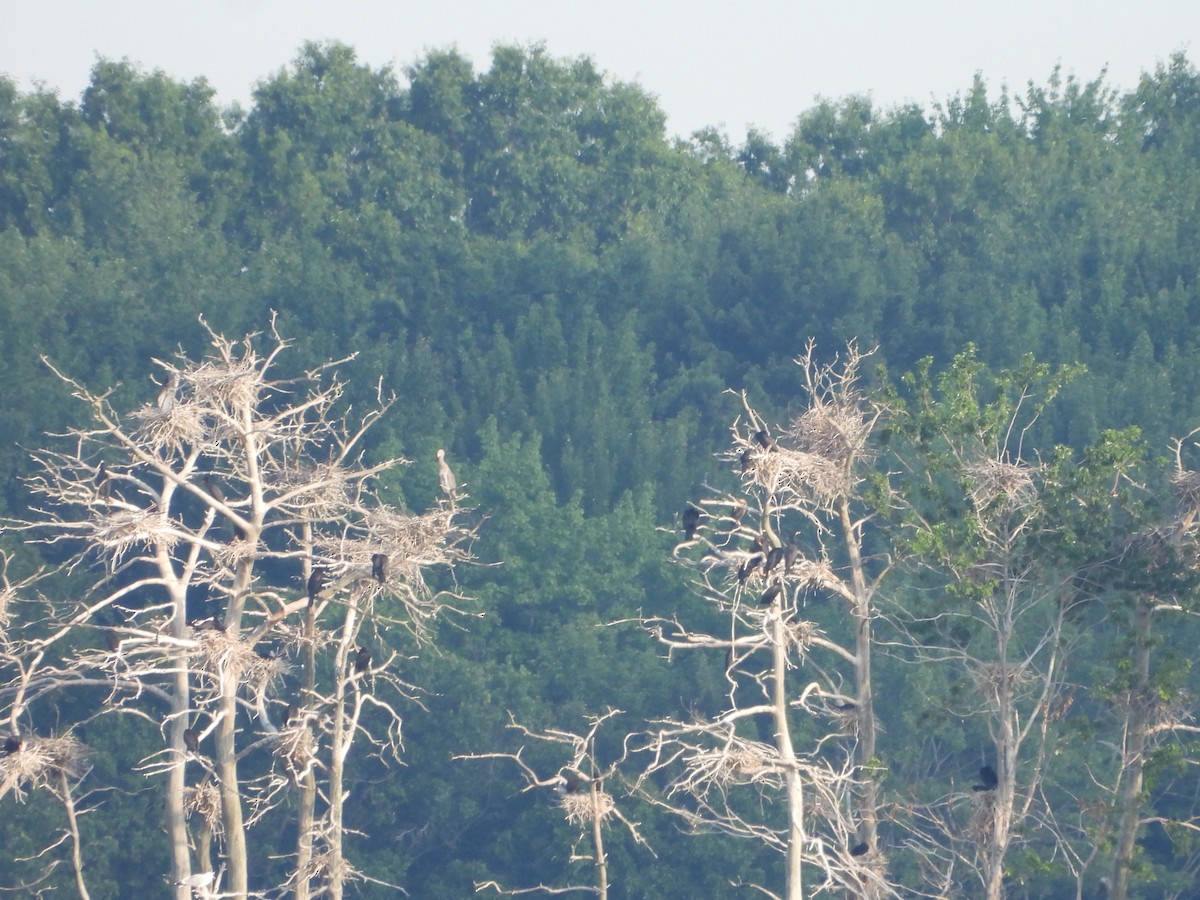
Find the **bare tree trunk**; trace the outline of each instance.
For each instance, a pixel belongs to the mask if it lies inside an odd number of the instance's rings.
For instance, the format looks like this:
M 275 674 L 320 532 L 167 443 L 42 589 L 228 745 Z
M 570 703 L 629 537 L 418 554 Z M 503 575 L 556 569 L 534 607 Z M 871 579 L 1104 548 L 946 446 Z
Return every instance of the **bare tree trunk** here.
M 1120 800 L 1120 815 L 1110 896 L 1111 900 L 1126 900 L 1142 805 L 1141 796 L 1143 791 L 1145 758 L 1149 720 L 1151 609 L 1151 600 L 1140 597 L 1136 600 L 1134 612 L 1135 633 L 1134 640 L 1134 661 L 1135 681 L 1130 696 L 1122 763 L 1122 782 Z
M 790 733 L 788 718 L 788 697 L 786 680 L 788 643 L 783 614 L 779 611 L 773 611 L 773 700 L 777 747 L 786 782 L 788 818 L 787 878 L 785 896 L 789 900 L 803 900 L 803 786 Z
M 347 723 L 346 706 L 347 687 L 353 682 L 356 691 L 363 688 L 356 682 L 367 673 L 352 673 L 347 664 L 359 630 L 358 611 L 353 599 L 348 606 L 336 656 L 335 671 L 336 687 L 334 701 L 334 716 L 331 740 L 331 759 L 329 779 L 329 826 L 327 830 L 330 875 L 329 896 L 337 900 L 342 899 L 345 879 L 343 853 L 344 767 L 352 736 L 348 731 L 355 726 Z
M 176 900 L 191 900 L 191 889 L 182 883 L 191 875 L 191 860 L 185 803 L 187 754 L 185 748 L 184 731 L 188 728 L 191 702 L 189 664 L 184 650 L 177 648 L 173 653 L 174 666 L 171 717 L 167 730 L 168 744 L 172 751 L 172 761 L 168 772 L 165 805 L 166 824 L 172 847 L 172 871 Z M 171 629 L 173 636 L 181 638 L 186 628 L 186 597 L 179 595 L 179 590 L 172 590 L 173 610 Z M 164 549 L 158 551 L 159 567 L 170 567 L 170 562 Z
M 592 818 L 592 838 L 597 876 L 597 895 L 600 900 L 607 900 L 608 888 L 607 861 L 603 844 L 602 825 L 603 818 L 601 813 L 600 792 L 600 782 L 598 778 L 593 777 L 589 787 L 593 813 Z
M 295 893 L 296 900 L 307 900 L 311 895 L 311 878 L 313 854 L 313 837 L 315 821 L 316 779 L 315 766 L 307 765 L 298 784 L 299 788 L 297 854 L 297 877 Z M 315 609 L 311 604 L 306 613 L 306 639 L 303 652 L 303 678 L 302 703 L 311 703 L 315 695 L 316 647 Z

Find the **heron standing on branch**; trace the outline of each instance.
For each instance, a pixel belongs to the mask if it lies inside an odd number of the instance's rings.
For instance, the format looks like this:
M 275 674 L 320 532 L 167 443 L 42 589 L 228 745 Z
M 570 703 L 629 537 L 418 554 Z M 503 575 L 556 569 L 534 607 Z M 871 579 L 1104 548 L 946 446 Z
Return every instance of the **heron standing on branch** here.
M 457 483 L 453 472 L 445 460 L 445 450 L 440 448 L 437 451 L 437 456 L 439 467 L 439 483 L 441 491 L 449 498 L 452 509 L 455 503 Z

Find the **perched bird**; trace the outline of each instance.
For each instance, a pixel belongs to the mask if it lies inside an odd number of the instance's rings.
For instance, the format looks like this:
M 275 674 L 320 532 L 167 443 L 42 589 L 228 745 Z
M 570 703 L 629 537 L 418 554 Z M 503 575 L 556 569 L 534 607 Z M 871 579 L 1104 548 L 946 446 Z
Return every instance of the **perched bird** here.
M 354 673 L 361 674 L 369 668 L 371 660 L 371 651 L 366 647 L 360 647 L 356 655 L 354 666 Z
M 107 470 L 106 462 L 101 461 L 94 477 L 94 485 L 96 486 L 99 497 L 107 503 L 111 495 L 111 491 L 112 485 L 110 476 Z
M 178 374 L 172 373 L 168 380 L 163 386 L 160 391 L 157 398 L 157 405 L 159 412 L 165 415 L 171 412 L 175 404 L 178 385 Z
M 386 581 L 386 569 L 388 558 L 386 554 L 380 553 L 376 553 L 371 556 L 372 576 L 375 581 L 381 584 Z
M 869 846 L 867 842 L 860 842 L 849 849 L 849 852 L 852 857 L 860 857 L 866 854 L 869 850 Z
M 701 515 L 700 510 L 692 505 L 688 505 L 684 510 L 682 518 L 685 540 L 690 541 L 694 537 L 695 533 L 699 526 Z
M 785 550 L 784 560 L 785 564 L 785 574 L 790 574 L 791 569 L 801 553 L 798 547 L 794 542 L 790 542 Z
M 437 457 L 439 465 L 439 485 L 441 490 L 453 504 L 456 494 L 457 483 L 453 472 L 445 460 L 445 450 L 440 448 L 437 451 Z
M 781 547 L 773 547 L 767 552 L 764 564 L 764 571 L 768 573 L 785 558 L 785 550 Z
M 5 755 L 13 754 L 19 751 L 23 745 L 23 740 L 20 736 L 12 735 L 6 738 L 3 749 Z
M 569 768 L 564 772 L 564 788 L 566 793 L 577 793 L 583 784 L 583 776 L 576 770 Z
M 764 449 L 769 450 L 773 448 L 773 442 L 767 429 L 763 428 L 756 432 L 753 439 Z
M 199 739 L 200 735 L 198 731 L 192 728 L 184 729 L 183 736 L 184 743 L 188 752 L 199 755 Z
M 294 703 L 289 703 L 286 709 L 284 720 L 284 725 L 287 726 L 299 716 L 299 707 Z
M 313 566 L 307 582 L 307 592 L 309 607 L 315 603 L 317 597 L 326 586 L 328 573 L 326 567 L 322 566 Z
M 775 601 L 780 595 L 782 591 L 782 586 L 778 583 L 770 585 L 760 598 L 760 605 L 765 606 Z
M 740 522 L 748 510 L 748 505 L 744 499 L 739 498 L 731 513 L 732 519 L 736 522 Z
M 995 790 L 998 785 L 998 776 L 994 769 L 989 765 L 983 765 L 979 771 L 980 777 L 982 784 L 973 785 L 972 790 L 975 792 L 986 792 Z
M 211 473 L 206 473 L 203 479 L 205 489 L 213 499 L 220 503 L 224 503 L 226 498 L 224 491 L 220 484 Z
M 743 473 L 748 472 L 751 468 L 753 464 L 753 457 L 750 450 L 746 448 L 740 455 L 739 459 L 740 471 Z
M 743 584 L 758 565 L 762 558 L 756 555 L 747 560 L 738 570 L 737 575 L 739 584 Z

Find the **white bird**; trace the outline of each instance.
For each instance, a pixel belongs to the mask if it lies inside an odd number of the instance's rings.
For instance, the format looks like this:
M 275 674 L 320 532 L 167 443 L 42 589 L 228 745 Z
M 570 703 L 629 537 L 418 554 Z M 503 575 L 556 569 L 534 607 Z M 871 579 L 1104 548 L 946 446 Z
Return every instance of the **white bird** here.
M 455 499 L 457 483 L 453 472 L 445 460 L 445 450 L 440 448 L 437 451 L 437 456 L 439 463 L 439 484 L 442 491 L 450 499 L 452 507 Z

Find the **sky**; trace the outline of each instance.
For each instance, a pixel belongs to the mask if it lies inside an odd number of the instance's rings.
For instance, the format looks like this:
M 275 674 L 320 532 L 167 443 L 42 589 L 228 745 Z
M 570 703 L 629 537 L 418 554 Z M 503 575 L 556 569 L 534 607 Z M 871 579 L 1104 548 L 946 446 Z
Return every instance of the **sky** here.
M 824 100 L 866 93 L 880 109 L 911 102 L 927 107 L 968 90 L 977 71 L 995 96 L 1003 84 L 1020 94 L 1030 81 L 1045 85 L 1055 67 L 1088 82 L 1107 70 L 1107 84 L 1124 92 L 1179 50 L 1195 65 L 1200 58 L 1200 1 L 1186 0 L 762 0 L 751 2 L 636 0 L 526 0 L 514 3 L 491 0 L 46 0 L 36 3 L 7 0 L 0 32 L 0 70 L 26 91 L 39 84 L 72 101 L 79 98 L 96 58 L 127 59 L 147 71 L 160 70 L 183 82 L 203 76 L 217 91 L 217 103 L 249 106 L 254 85 L 288 65 L 306 40 L 339 40 L 354 47 L 361 63 L 402 71 L 431 50 L 455 47 L 481 71 L 488 69 L 493 45 L 541 42 L 554 57 L 588 56 L 614 80 L 636 82 L 656 97 L 668 118 L 668 133 L 682 137 L 708 125 L 722 128 L 737 142 L 751 126 L 783 141 L 798 115 Z

